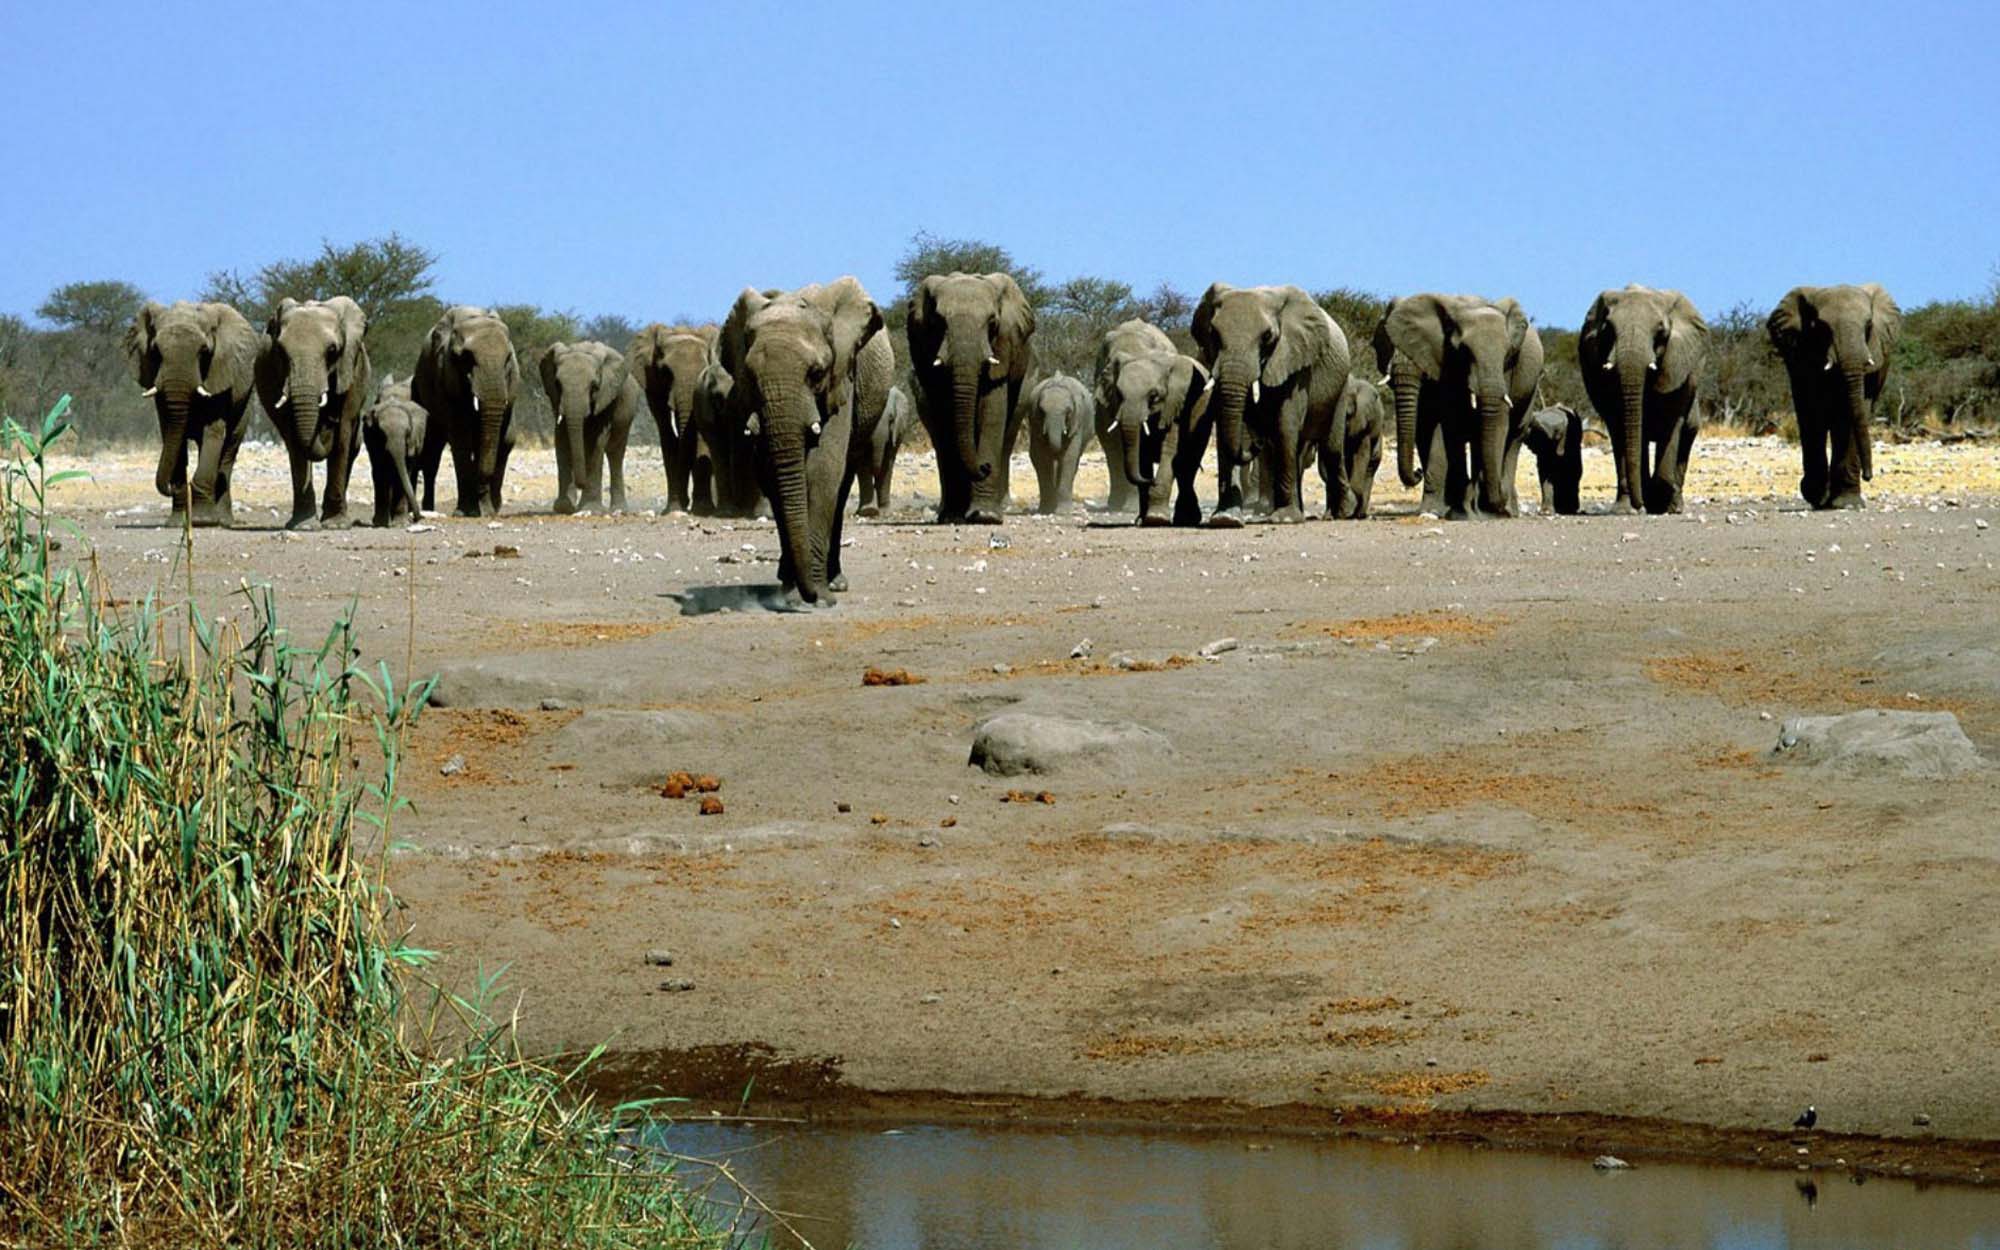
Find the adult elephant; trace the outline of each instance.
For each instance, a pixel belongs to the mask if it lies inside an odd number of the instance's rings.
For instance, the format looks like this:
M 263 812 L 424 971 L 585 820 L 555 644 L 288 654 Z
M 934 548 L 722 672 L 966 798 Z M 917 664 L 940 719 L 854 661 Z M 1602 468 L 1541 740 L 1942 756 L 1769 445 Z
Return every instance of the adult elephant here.
M 631 426 L 644 402 L 638 382 L 633 378 L 625 355 L 600 342 L 553 343 L 543 352 L 538 372 L 556 418 L 554 436 L 558 475 L 558 494 L 552 509 L 561 515 L 604 506 L 604 467 L 609 466 L 611 511 L 622 512 L 626 506 L 623 462 Z
M 1383 458 L 1384 432 L 1384 411 L 1376 386 L 1362 379 L 1350 376 L 1318 454 L 1319 471 L 1326 493 L 1327 516 L 1331 519 L 1366 519 L 1371 507 L 1373 482 Z
M 373 405 L 362 415 L 361 443 L 369 455 L 374 492 L 373 526 L 385 527 L 417 518 L 418 494 L 413 483 L 422 471 L 422 452 L 428 420 L 426 412 L 410 398 L 409 383 L 386 376 Z
M 1513 481 L 1527 416 L 1543 371 L 1544 351 L 1538 334 L 1514 299 L 1488 300 L 1478 296 L 1423 293 L 1393 300 L 1373 336 L 1376 362 L 1391 386 L 1397 431 L 1399 477 L 1406 486 L 1425 483 L 1421 511 L 1462 519 L 1474 513 L 1511 517 L 1520 511 Z
M 1214 393 L 1209 402 L 1218 446 L 1219 503 L 1208 524 L 1228 528 L 1243 524 L 1243 495 L 1236 471 L 1261 453 L 1263 476 L 1269 483 L 1272 521 L 1302 522 L 1301 479 L 1306 447 L 1318 441 L 1330 424 L 1349 372 L 1349 350 L 1343 330 L 1306 292 L 1294 286 L 1238 288 L 1219 282 L 1209 286 L 1195 312 L 1191 328 L 1203 365 L 1213 373 Z
M 858 475 L 858 517 L 875 517 L 891 508 L 891 490 L 895 461 L 902 443 L 917 426 L 914 402 L 901 386 L 891 386 L 885 402 L 883 412 L 868 443 L 866 465 Z M 887 335 L 877 337 L 887 342 Z
M 737 297 L 719 338 L 721 362 L 732 379 L 731 410 L 753 432 L 760 480 L 774 507 L 780 543 L 779 579 L 793 605 L 832 605 L 833 593 L 847 588 L 839 563 L 841 523 L 854 468 L 849 455 L 864 369 L 862 358 L 883 327 L 883 315 L 857 279 L 844 277 L 834 282 L 774 295 L 747 288 Z
M 1200 362 L 1178 350 L 1164 332 L 1140 319 L 1131 319 L 1112 328 L 1101 340 L 1096 362 L 1097 425 L 1111 483 L 1109 510 L 1123 513 L 1130 507 L 1131 492 L 1137 490 L 1141 525 L 1200 524 L 1201 515 L 1193 484 L 1210 436 L 1207 420 L 1211 374 Z M 1169 478 L 1161 481 L 1158 470 L 1163 462 L 1169 467 Z
M 715 509 L 712 490 L 713 456 L 695 424 L 696 396 L 703 370 L 714 361 L 719 326 L 667 325 L 655 323 L 638 332 L 627 350 L 629 369 L 642 388 L 658 430 L 668 486 L 668 499 L 664 511 L 710 515 Z
M 506 463 L 513 446 L 511 419 L 520 384 L 519 365 L 507 326 L 496 314 L 481 308 L 461 305 L 448 308 L 433 326 L 421 350 L 411 382 L 412 398 L 430 414 L 425 447 L 424 510 L 435 511 L 435 479 L 444 448 L 450 446 L 458 491 L 457 513 L 464 516 L 493 516 L 500 511 Z
M 975 275 L 956 273 L 925 276 L 907 302 L 907 329 L 920 415 L 936 452 L 940 483 L 939 521 L 1001 524 L 1008 502 L 1009 463 L 1019 424 L 1019 400 L 1032 359 L 1033 312 L 1016 281 L 1004 272 Z
M 1075 476 L 1083 450 L 1095 431 L 1095 409 L 1090 392 L 1079 380 L 1061 372 L 1038 381 L 1024 396 L 1024 418 L 1029 430 L 1029 458 L 1038 478 L 1039 512 L 1047 516 L 1067 507 L 1073 502 Z
M 227 304 L 178 302 L 168 307 L 149 301 L 138 311 L 124 338 L 122 346 L 139 387 L 154 401 L 162 442 L 155 482 L 157 491 L 171 500 L 171 525 L 226 526 L 233 524 L 232 469 L 242 439 L 263 337 L 241 314 Z M 188 471 L 191 445 L 197 465 L 191 478 Z
M 287 451 L 292 483 L 292 510 L 287 529 L 337 528 L 347 526 L 346 494 L 352 468 L 360 449 L 359 428 L 370 395 L 371 365 L 365 342 L 366 318 L 358 304 L 349 297 L 339 296 L 323 301 L 283 300 L 268 320 L 266 347 L 257 364 L 256 390 Z M 315 520 L 312 464 L 326 464 L 323 498 Z
M 1816 509 L 1865 507 L 1860 482 L 1872 479 L 1872 417 L 1890 369 L 1890 359 L 1900 332 L 1900 309 L 1882 286 L 1874 284 L 1793 288 L 1766 321 L 1769 338 L 1786 364 L 1799 429 L 1802 460 L 1801 495 Z
M 1679 291 L 1633 285 L 1600 293 L 1586 316 L 1577 345 L 1579 366 L 1589 399 L 1609 431 L 1618 481 L 1613 512 L 1679 513 L 1682 509 L 1686 468 L 1699 427 L 1698 384 L 1708 356 L 1711 332 L 1693 304 Z

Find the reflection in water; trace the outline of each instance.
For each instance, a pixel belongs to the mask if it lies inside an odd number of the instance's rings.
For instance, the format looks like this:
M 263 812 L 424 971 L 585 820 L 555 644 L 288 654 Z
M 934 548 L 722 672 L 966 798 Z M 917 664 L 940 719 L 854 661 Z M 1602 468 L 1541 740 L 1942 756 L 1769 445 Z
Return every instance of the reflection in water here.
M 1587 1160 L 1432 1146 L 1417 1149 L 1363 1142 L 1166 1136 L 956 1128 L 778 1130 L 692 1123 L 658 1130 L 652 1143 L 685 1156 L 729 1160 L 733 1172 L 766 1204 L 801 1215 L 796 1228 L 819 1250 L 853 1246 L 874 1250 L 1140 1250 L 1336 1250 L 1608 1250 L 1691 1246 L 1711 1250 L 1870 1250 L 1903 1246 L 1953 1250 L 2000 1250 L 2000 1194 L 1890 1182 L 1825 1187 L 1800 1174 L 1675 1165 L 1643 1165 L 1629 1172 L 1596 1174 Z M 717 1179 L 709 1196 L 734 1206 L 740 1195 Z M 683 1178 L 698 1186 L 708 1181 L 699 1167 L 681 1164 Z

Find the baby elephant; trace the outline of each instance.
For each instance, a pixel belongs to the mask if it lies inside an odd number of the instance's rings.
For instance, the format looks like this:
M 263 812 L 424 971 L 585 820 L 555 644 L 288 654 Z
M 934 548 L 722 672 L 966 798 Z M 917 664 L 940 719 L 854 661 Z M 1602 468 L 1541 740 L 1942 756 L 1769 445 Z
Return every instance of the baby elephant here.
M 610 506 L 613 511 L 626 510 L 623 462 L 630 428 L 643 403 L 643 393 L 623 354 L 600 342 L 557 343 L 546 349 L 540 364 L 540 376 L 556 417 L 555 434 L 559 494 L 552 508 L 561 515 L 602 506 L 603 469 L 607 460 L 610 467 Z
M 1051 514 L 1071 505 L 1074 481 L 1082 451 L 1095 432 L 1093 400 L 1088 389 L 1079 380 L 1060 373 L 1037 382 L 1022 399 L 1022 412 L 1030 434 L 1029 456 L 1039 479 L 1041 514 Z
M 1384 411 L 1376 385 L 1350 376 L 1334 412 L 1318 455 L 1319 472 L 1326 491 L 1328 517 L 1332 519 L 1365 519 L 1369 513 L 1373 482 L 1384 455 Z
M 1582 475 L 1583 422 L 1577 410 L 1564 405 L 1538 409 L 1529 416 L 1523 442 L 1535 455 L 1541 487 L 1542 513 L 1577 514 L 1580 510 L 1580 482 Z
M 373 404 L 361 417 L 361 437 L 370 459 L 374 491 L 373 526 L 386 527 L 417 519 L 419 495 L 413 484 L 422 471 L 422 449 L 426 438 L 428 419 L 425 409 L 412 400 L 409 381 L 386 376 Z
M 895 460 L 903 440 L 916 428 L 917 416 L 913 401 L 900 385 L 890 388 L 883 413 L 872 431 L 866 468 L 857 474 L 859 495 L 858 516 L 873 517 L 890 510 L 890 492 Z

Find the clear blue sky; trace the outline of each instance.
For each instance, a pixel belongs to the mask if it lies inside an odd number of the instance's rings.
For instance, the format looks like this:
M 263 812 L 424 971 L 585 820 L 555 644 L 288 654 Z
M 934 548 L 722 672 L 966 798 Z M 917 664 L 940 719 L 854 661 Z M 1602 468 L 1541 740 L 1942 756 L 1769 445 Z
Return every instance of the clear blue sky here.
M 2000 259 L 2000 19 L 1992 5 L 1698 3 L 1273 5 L 1205 4 L 895 5 L 613 4 L 580 18 L 549 4 L 6 3 L 0 15 L 0 101 L 11 185 L 0 199 L 0 310 L 26 314 L 60 281 L 122 277 L 165 299 L 192 294 L 212 269 L 255 265 L 394 230 L 439 252 L 440 296 L 655 318 L 682 312 L 719 315 L 741 285 L 793 285 L 852 272 L 886 300 L 894 261 L 916 230 L 996 240 L 1055 279 L 1082 273 L 1198 291 L 1211 280 L 1516 293 L 1539 321 L 1574 325 L 1598 289 L 1632 280 L 1681 287 L 1711 313 L 1743 299 L 1766 306 L 1798 281 L 1881 280 L 1907 304 L 1984 292 Z

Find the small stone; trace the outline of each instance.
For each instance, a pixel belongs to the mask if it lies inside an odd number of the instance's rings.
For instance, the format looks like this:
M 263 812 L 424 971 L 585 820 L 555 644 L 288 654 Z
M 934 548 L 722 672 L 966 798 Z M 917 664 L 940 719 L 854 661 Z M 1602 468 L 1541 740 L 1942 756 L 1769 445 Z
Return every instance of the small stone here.
M 899 930 L 902 926 L 900 919 L 895 917 L 891 917 L 888 922 L 890 928 Z
M 1632 1165 L 1628 1162 L 1616 1156 L 1606 1154 L 1598 1156 L 1594 1159 L 1592 1165 L 1594 1169 L 1603 1172 L 1613 1171 L 1630 1170 Z
M 847 814 L 852 811 L 851 804 L 844 802 L 836 802 L 836 812 L 842 814 Z
M 1621 542 L 1631 542 L 1636 541 L 1641 537 L 1637 532 L 1626 531 L 1621 534 Z
M 1932 1124 L 1932 1117 L 1926 1113 L 1917 1113 L 1913 1118 L 1912 1122 L 1914 1126 L 1921 1127 L 1926 1127 Z
M 1111 668 L 1121 671 L 1130 671 L 1136 668 L 1138 662 L 1128 653 L 1118 652 L 1113 654 L 1108 658 L 1108 663 Z
M 1013 671 L 1010 665 L 1003 663 L 996 663 L 992 665 L 992 671 L 997 675 L 1008 675 Z
M 1439 1061 L 1435 1058 L 1426 1058 L 1423 1065 L 1429 1068 L 1435 1068 L 1440 1066 Z
M 542 699 L 539 704 L 540 710 L 548 712 L 555 712 L 568 710 L 570 704 L 559 698 L 550 697 Z
M 939 827 L 947 829 L 955 827 L 957 823 L 956 817 L 946 817 L 940 821 Z
M 644 958 L 645 965 L 664 967 L 673 965 L 675 961 L 671 952 L 664 949 L 654 949 L 646 952 Z
M 1065 974 L 1065 968 L 1062 966 L 1056 966 L 1051 969 L 1051 975 L 1059 976 Z
M 462 773 L 466 767 L 466 760 L 462 754 L 454 754 L 440 766 L 439 771 L 441 776 L 453 776 Z
M 1975 518 L 1975 528 L 1978 530 L 1985 530 L 1989 528 L 1989 522 L 1983 518 Z
M 722 814 L 725 811 L 723 801 L 712 794 L 701 797 L 699 808 L 699 815 L 706 816 Z
M 1085 637 L 1071 649 L 1070 658 L 1075 659 L 1087 658 L 1091 654 L 1093 645 L 1091 639 Z
M 932 1005 L 942 1001 L 942 995 L 934 992 L 925 994 L 918 1000 L 920 1005 Z
M 928 849 L 935 848 L 940 845 L 940 841 L 935 835 L 929 834 L 924 834 L 918 838 L 917 844 L 919 848 Z
M 1767 711 L 1761 711 L 1759 714 L 1759 720 L 1768 722 L 1774 719 L 1773 713 Z
M 1207 659 L 1213 659 L 1225 653 L 1236 650 L 1240 645 L 1238 639 L 1231 637 L 1225 637 L 1211 641 L 1199 648 L 1197 653 L 1200 658 Z
M 690 979 L 671 979 L 660 983 L 658 988 L 660 992 L 671 993 L 689 992 L 695 989 L 695 982 Z
M 961 796 L 955 793 L 947 795 L 947 802 L 953 805 L 958 805 L 961 801 Z

